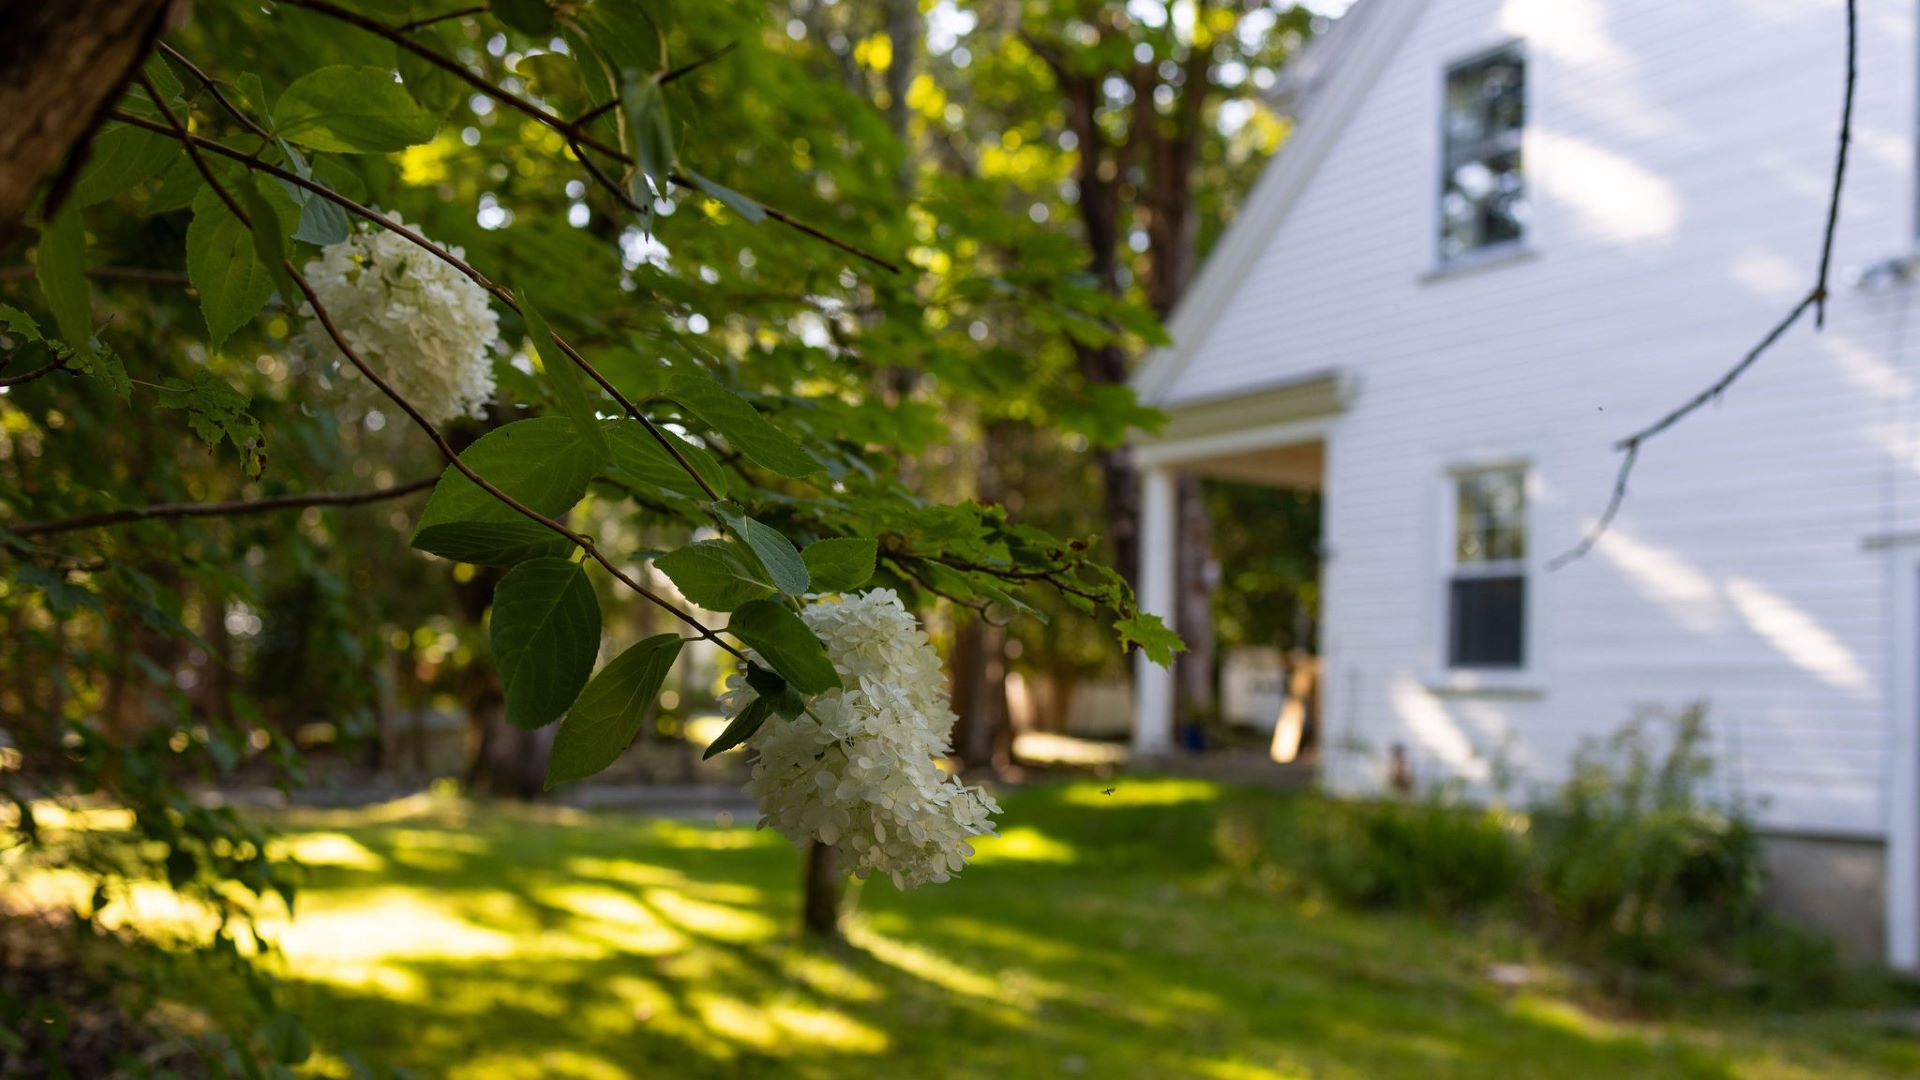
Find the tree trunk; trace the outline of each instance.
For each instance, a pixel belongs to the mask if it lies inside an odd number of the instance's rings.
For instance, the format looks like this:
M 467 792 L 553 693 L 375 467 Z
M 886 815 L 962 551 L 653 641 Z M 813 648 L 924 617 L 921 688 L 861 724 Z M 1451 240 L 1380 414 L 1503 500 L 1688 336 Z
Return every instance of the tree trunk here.
M 186 5 L 167 0 L 0 0 L 0 117 L 0 242 L 18 225 L 34 194 L 50 178 L 55 178 L 55 193 L 71 181 L 82 158 L 69 156 L 85 142 L 178 8 L 183 13 Z
M 887 96 L 886 110 L 890 128 L 906 149 L 896 181 L 903 199 L 910 199 L 917 162 L 913 148 L 908 144 L 910 112 L 905 99 L 914 77 L 922 35 L 922 22 L 918 0 L 886 0 L 886 28 L 892 53 L 886 76 Z M 838 864 L 837 849 L 813 839 L 807 845 L 803 884 L 802 928 L 805 934 L 835 940 L 840 936 L 840 903 L 844 885 Z M 896 375 L 896 388 L 901 397 L 911 390 L 907 375 Z
M 967 771 L 1000 769 L 1002 754 L 1001 749 L 1010 734 L 1006 686 L 1005 635 L 1003 629 L 988 624 L 981 618 L 968 616 L 957 627 L 950 666 L 953 673 L 953 705 L 958 718 L 955 730 L 955 747 Z
M 802 919 L 802 927 L 805 934 L 826 939 L 839 939 L 841 931 L 840 903 L 845 884 L 839 870 L 837 847 L 811 839 L 806 845 Z

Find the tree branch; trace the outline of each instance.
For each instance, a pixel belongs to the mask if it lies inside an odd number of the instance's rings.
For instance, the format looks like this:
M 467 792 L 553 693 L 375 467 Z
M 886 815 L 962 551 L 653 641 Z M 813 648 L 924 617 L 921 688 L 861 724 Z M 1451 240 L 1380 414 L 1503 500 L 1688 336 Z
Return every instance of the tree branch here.
M 178 139 L 193 153 L 196 148 L 208 150 L 307 190 L 405 239 L 457 269 L 517 313 L 521 307 L 512 292 L 496 284 L 470 264 L 406 226 L 315 181 L 256 158 L 228 146 L 162 125 L 123 111 L 115 111 L 113 119 Z M 715 502 L 720 497 L 686 460 L 675 444 L 627 397 L 571 344 L 555 333 L 554 342 L 585 373 L 620 405 L 625 413 L 639 424 Z
M 39 367 L 17 376 L 0 378 L 0 387 L 11 387 L 33 381 L 45 375 L 49 374 L 66 366 L 66 357 L 61 356 Z
M 1651 424 L 1618 441 L 1613 448 L 1623 454 L 1608 503 L 1596 523 L 1574 547 L 1547 562 L 1548 571 L 1557 570 L 1589 553 L 1609 528 L 1626 500 L 1628 483 L 1644 444 L 1720 397 L 1811 309 L 1815 312 L 1815 329 L 1823 328 L 1832 257 L 1848 160 L 1857 77 L 1857 0 L 1846 0 L 1846 57 L 1844 90 L 1832 186 L 1827 204 L 1821 252 L 1814 283 L 1792 308 L 1735 364 L 1708 387 Z
M 280 0 L 285 4 L 322 14 L 393 42 L 397 46 L 458 77 L 482 93 L 555 131 L 570 141 L 576 141 L 625 165 L 635 165 L 635 160 L 625 152 L 602 141 L 578 125 L 494 84 L 455 60 L 424 46 L 378 21 L 324 0 Z M 758 203 L 766 216 L 804 234 L 894 273 L 900 273 L 900 267 L 895 263 L 805 223 L 774 207 Z M 668 179 L 677 186 L 690 191 L 699 190 L 697 185 L 679 173 L 668 173 Z
M 403 497 L 430 488 L 439 481 L 437 476 L 423 478 L 391 487 L 359 492 L 335 493 L 297 493 L 250 500 L 192 503 L 160 503 L 63 519 L 21 523 L 5 526 L 7 530 L 18 536 L 46 535 L 93 528 L 99 528 L 137 521 L 240 516 L 293 508 L 358 506 Z
M 639 583 L 605 556 L 592 539 L 529 507 L 479 474 L 463 461 L 442 433 L 404 396 L 373 370 L 341 334 L 321 298 L 289 258 L 281 266 L 306 300 L 326 334 L 357 371 L 406 414 L 432 440 L 447 462 L 475 485 L 517 513 L 559 535 L 583 551 L 629 589 L 678 618 L 701 636 L 744 661 L 742 653 L 689 613 Z M 192 161 L 216 194 L 244 224 L 248 218 L 199 153 L 200 141 L 189 133 L 162 97 L 154 94 L 155 102 L 170 128 L 169 134 L 181 141 Z

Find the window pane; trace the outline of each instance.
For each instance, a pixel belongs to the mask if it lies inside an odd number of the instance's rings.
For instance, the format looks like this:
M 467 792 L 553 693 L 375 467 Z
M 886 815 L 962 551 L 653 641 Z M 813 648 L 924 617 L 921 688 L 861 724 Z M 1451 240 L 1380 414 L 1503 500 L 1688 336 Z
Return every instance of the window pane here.
M 1458 668 L 1514 668 L 1523 664 L 1525 578 L 1517 576 L 1456 578 L 1451 582 L 1448 649 L 1449 665 Z
M 1461 564 L 1524 559 L 1525 555 L 1526 528 L 1525 473 L 1523 469 L 1501 469 L 1463 475 L 1457 479 L 1455 558 Z
M 1443 172 L 1441 196 L 1441 256 L 1448 259 L 1493 244 L 1517 240 L 1524 234 L 1527 215 L 1520 150 L 1525 116 L 1524 63 L 1517 50 L 1509 50 L 1451 69 L 1447 75 L 1443 124 Z

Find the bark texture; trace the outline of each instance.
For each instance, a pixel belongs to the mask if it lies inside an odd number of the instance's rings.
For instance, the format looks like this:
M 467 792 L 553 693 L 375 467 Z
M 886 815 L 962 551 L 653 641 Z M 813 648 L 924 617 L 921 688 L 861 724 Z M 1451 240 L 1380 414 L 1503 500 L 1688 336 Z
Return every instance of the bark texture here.
M 36 191 L 51 180 L 59 193 L 75 170 L 67 164 L 72 151 L 83 144 L 166 25 L 186 5 L 169 0 L 0 0 L 0 237 L 17 227 Z

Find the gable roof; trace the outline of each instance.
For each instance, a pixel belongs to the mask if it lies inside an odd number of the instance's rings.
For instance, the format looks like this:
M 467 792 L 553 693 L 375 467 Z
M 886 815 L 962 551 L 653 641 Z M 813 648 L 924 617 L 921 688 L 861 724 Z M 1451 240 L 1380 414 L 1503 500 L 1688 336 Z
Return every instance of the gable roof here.
M 1427 0 L 1360 0 L 1323 35 L 1312 42 L 1282 75 L 1276 101 L 1294 113 L 1296 128 L 1277 156 L 1263 170 L 1239 212 L 1171 314 L 1167 328 L 1174 344 L 1154 351 L 1131 382 L 1144 403 L 1166 406 L 1179 404 L 1167 399 L 1178 379 L 1295 202 L 1426 5 Z

